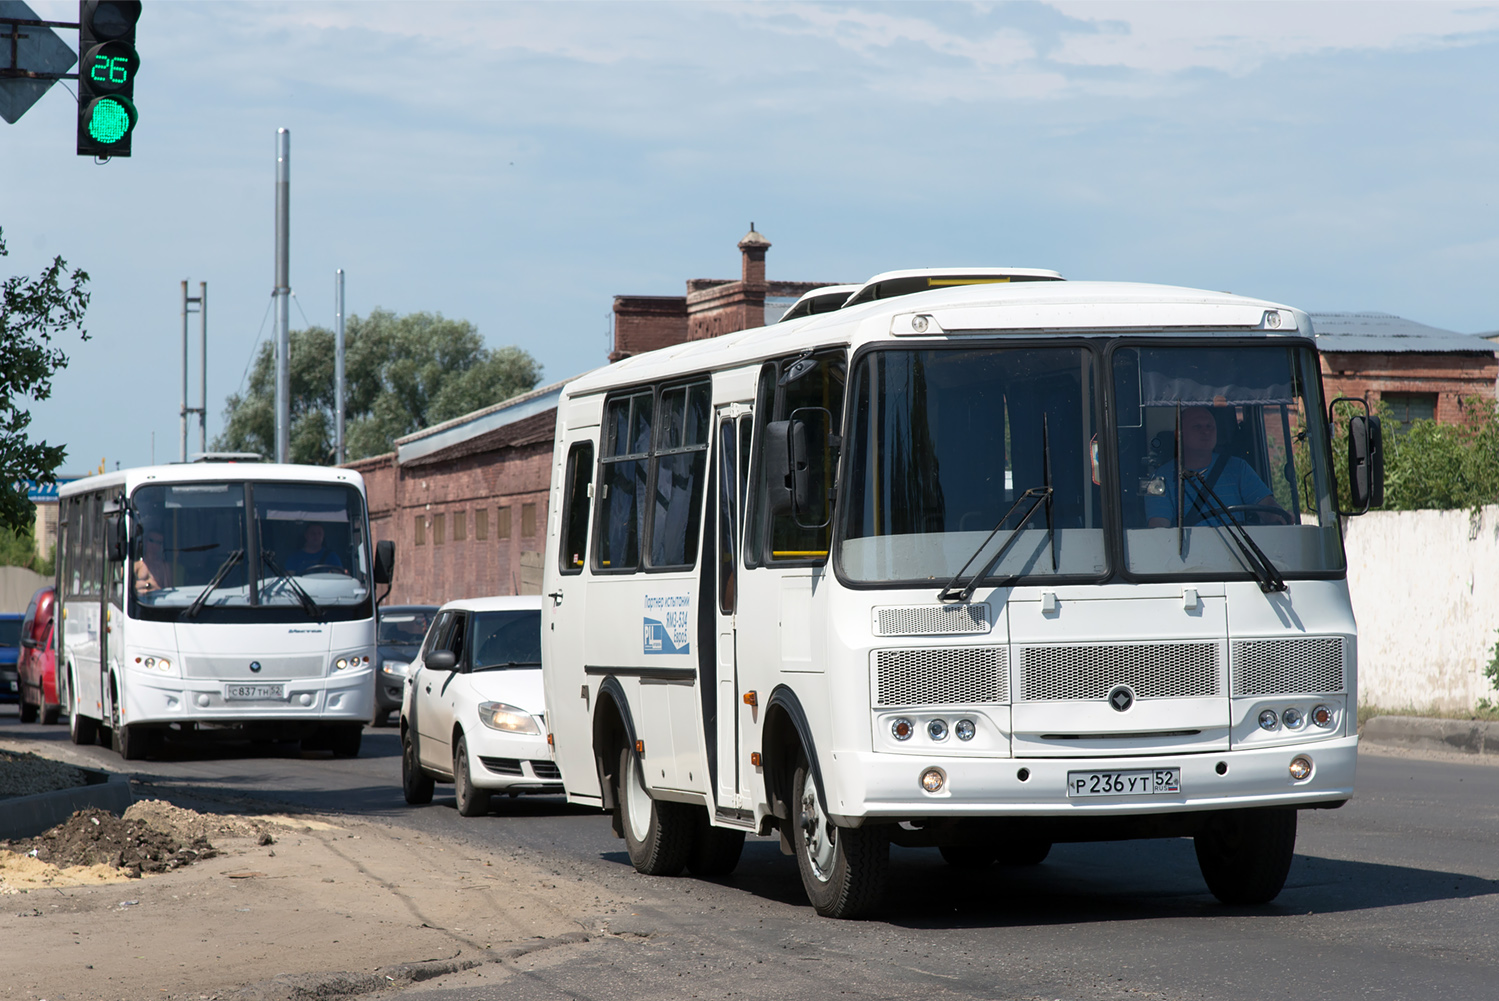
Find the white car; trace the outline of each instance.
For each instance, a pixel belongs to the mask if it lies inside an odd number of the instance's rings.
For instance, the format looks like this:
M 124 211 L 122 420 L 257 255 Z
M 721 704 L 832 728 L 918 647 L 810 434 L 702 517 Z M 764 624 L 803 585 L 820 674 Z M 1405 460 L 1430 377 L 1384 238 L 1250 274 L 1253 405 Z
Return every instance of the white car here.
M 453 782 L 459 814 L 467 817 L 487 814 L 492 794 L 562 793 L 563 786 L 547 740 L 540 656 L 540 597 L 518 596 L 453 601 L 441 607 L 406 678 L 400 716 L 403 792 L 408 804 L 430 803 L 436 781 Z

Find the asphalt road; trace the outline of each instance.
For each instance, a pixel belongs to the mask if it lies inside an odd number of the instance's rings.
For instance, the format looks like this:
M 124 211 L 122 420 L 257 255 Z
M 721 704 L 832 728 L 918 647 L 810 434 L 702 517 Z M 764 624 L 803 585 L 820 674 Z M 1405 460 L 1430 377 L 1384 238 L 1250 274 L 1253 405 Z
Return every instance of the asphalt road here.
M 638 901 L 632 914 L 611 920 L 611 935 L 410 990 L 413 1000 L 708 997 L 1137 998 L 1499 998 L 1499 766 L 1363 755 L 1355 800 L 1342 810 L 1302 813 L 1297 858 L 1284 893 L 1266 908 L 1225 909 L 1207 894 L 1189 840 L 1058 846 L 1040 867 L 962 875 L 947 868 L 935 851 L 895 850 L 892 889 L 884 916 L 868 922 L 837 922 L 817 918 L 803 900 L 794 864 L 769 838 L 752 840 L 736 873 L 724 880 L 651 879 L 635 874 L 603 814 L 569 807 L 555 797 L 502 800 L 489 818 L 458 818 L 447 786 L 430 807 L 410 808 L 401 800 L 395 730 L 366 730 L 364 750 L 356 760 L 300 755 L 285 745 L 230 744 L 176 750 L 130 769 L 145 783 L 137 793 L 223 809 L 239 796 L 379 819 L 547 863 L 558 875 L 591 880 Z M 67 743 L 66 727 L 20 726 L 12 707 L 0 707 L 0 736 Z M 84 753 L 116 769 L 124 763 L 96 747 Z

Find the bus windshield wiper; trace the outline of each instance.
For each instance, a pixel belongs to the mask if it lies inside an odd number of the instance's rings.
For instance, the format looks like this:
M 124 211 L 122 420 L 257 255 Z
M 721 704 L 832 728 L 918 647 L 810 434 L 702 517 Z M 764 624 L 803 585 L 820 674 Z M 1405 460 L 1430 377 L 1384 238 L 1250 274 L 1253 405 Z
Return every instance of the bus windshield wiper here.
M 183 612 L 181 617 L 185 619 L 193 619 L 199 614 L 212 592 L 218 588 L 231 569 L 245 556 L 245 550 L 241 548 L 231 552 L 217 570 L 204 589 Z
M 1192 499 L 1193 508 L 1198 512 L 1200 522 L 1206 525 L 1208 518 L 1216 518 L 1220 527 L 1225 529 L 1264 592 L 1278 592 L 1287 590 L 1286 582 L 1276 566 L 1259 547 L 1208 483 L 1206 477 L 1199 471 L 1194 470 L 1184 473 L 1183 480 L 1195 480 L 1196 494 Z M 1179 522 L 1185 522 L 1185 518 L 1180 518 Z
M 1027 489 L 1004 514 L 982 543 L 970 556 L 955 575 L 939 592 L 937 600 L 965 603 L 969 601 L 979 584 L 999 562 L 1018 538 L 1021 531 L 1038 508 L 1044 504 L 1053 571 L 1057 572 L 1058 562 L 1053 510 L 1054 491 L 1051 481 L 1051 459 L 1047 418 L 1043 412 L 1042 435 L 1043 465 L 1043 486 Z M 1027 499 L 1033 499 L 1030 507 L 992 557 L 969 578 L 965 586 L 955 589 L 969 567 L 990 544 L 1011 516 Z
M 273 553 L 268 550 L 263 550 L 261 556 L 262 562 L 277 574 L 278 580 L 284 580 L 297 598 L 304 610 L 310 618 L 319 618 L 322 614 L 321 608 L 296 581 L 293 576 L 288 573 L 280 566 Z

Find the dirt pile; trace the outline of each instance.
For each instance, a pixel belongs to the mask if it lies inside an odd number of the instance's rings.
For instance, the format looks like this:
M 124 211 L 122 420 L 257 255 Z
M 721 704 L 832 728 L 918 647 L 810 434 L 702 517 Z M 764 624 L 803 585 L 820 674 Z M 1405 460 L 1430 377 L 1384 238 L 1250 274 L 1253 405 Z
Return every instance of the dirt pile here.
M 174 833 L 157 829 L 144 820 L 121 818 L 101 809 L 87 809 L 77 812 L 65 822 L 32 839 L 10 842 L 5 848 L 60 868 L 103 865 L 122 870 L 127 876 L 138 877 L 145 873 L 160 873 L 213 856 L 217 853 L 205 835 L 186 841 Z

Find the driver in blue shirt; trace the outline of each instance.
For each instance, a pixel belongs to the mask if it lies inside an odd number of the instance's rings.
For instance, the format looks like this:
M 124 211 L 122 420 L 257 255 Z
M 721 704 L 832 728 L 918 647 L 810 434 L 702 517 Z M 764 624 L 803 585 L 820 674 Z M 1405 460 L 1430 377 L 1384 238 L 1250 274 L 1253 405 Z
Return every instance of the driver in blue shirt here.
M 1258 476 L 1249 464 L 1237 457 L 1227 457 L 1210 488 L 1226 507 L 1261 506 L 1280 514 L 1272 523 L 1290 522 L 1269 488 Z M 1206 406 L 1192 406 L 1181 411 L 1181 451 L 1183 464 L 1189 472 L 1197 472 L 1206 480 L 1219 459 L 1216 449 L 1218 428 L 1212 413 Z M 1164 495 L 1146 495 L 1144 502 L 1148 527 L 1172 527 L 1176 522 L 1177 477 L 1175 460 L 1160 466 L 1155 474 L 1163 479 L 1166 487 Z M 1205 493 L 1198 500 L 1204 481 L 1191 477 L 1184 485 L 1185 504 L 1188 510 L 1187 524 L 1221 524 L 1221 519 L 1203 514 L 1213 508 Z
M 302 575 L 315 568 L 327 572 L 343 572 L 343 565 L 337 554 L 324 545 L 325 530 L 322 524 L 315 522 L 310 522 L 305 525 L 303 547 L 289 556 L 285 561 L 285 569 L 289 575 Z

